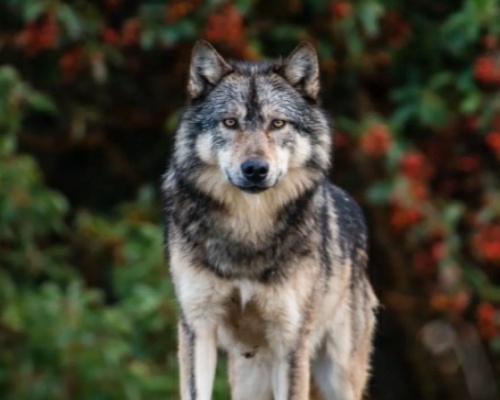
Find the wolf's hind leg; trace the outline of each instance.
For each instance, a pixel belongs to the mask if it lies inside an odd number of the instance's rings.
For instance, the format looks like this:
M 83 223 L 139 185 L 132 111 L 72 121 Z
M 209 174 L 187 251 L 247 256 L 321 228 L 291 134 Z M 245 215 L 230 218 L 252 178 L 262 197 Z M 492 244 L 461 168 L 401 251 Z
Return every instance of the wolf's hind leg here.
M 361 400 L 355 397 L 350 375 L 347 370 L 346 367 L 333 358 L 331 352 L 326 350 L 317 355 L 312 364 L 312 371 L 314 382 L 322 396 L 322 400 Z
M 307 339 L 305 336 L 300 342 L 297 349 L 293 351 L 286 357 L 276 357 L 273 362 L 272 375 L 272 382 L 273 386 L 274 400 L 309 400 L 310 396 L 310 363 Z
M 271 378 L 272 366 L 271 361 L 266 359 L 258 354 L 253 355 L 249 354 L 242 355 L 237 351 L 233 351 L 228 356 L 229 381 L 231 386 L 231 396 L 232 400 L 273 400 Z
M 375 326 L 375 319 L 374 310 L 376 306 L 376 298 L 370 295 L 354 307 L 347 305 L 338 313 L 339 317 L 334 319 L 322 345 L 318 350 L 312 363 L 313 379 L 323 396 L 324 400 L 362 400 L 370 373 L 370 361 L 373 331 Z

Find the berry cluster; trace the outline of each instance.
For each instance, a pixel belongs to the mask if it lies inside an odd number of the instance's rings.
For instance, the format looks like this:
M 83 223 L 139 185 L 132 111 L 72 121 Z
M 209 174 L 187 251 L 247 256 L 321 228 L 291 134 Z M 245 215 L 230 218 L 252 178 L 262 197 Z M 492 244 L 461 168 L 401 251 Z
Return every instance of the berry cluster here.
M 204 37 L 209 41 L 218 44 L 225 44 L 228 50 L 238 56 L 245 56 L 245 51 L 247 46 L 244 29 L 242 16 L 236 7 L 231 4 L 225 4 L 217 12 L 210 14 L 207 20 L 204 31 Z
M 477 80 L 482 83 L 487 84 L 492 84 L 496 85 L 500 84 L 500 63 L 495 57 L 491 56 L 482 56 L 477 58 L 474 65 L 474 73 Z
M 386 125 L 381 124 L 377 124 L 365 132 L 362 136 L 360 145 L 362 150 L 368 155 L 376 157 L 384 156 L 389 149 L 392 143 L 392 138 L 388 129 Z
M 41 51 L 53 49 L 57 47 L 59 39 L 60 31 L 55 15 L 51 14 L 47 14 L 33 22 L 29 22 L 21 32 L 17 35 L 16 40 L 17 45 L 25 49 L 26 53 L 31 56 L 35 55 Z

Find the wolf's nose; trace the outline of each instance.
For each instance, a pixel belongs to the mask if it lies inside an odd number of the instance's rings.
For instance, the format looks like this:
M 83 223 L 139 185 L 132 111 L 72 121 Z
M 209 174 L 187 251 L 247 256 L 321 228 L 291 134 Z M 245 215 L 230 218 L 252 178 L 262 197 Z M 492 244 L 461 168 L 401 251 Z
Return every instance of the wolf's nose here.
M 266 178 L 269 171 L 269 164 L 265 160 L 257 158 L 253 158 L 245 161 L 241 166 L 241 170 L 245 178 L 249 181 L 256 183 L 260 183 Z

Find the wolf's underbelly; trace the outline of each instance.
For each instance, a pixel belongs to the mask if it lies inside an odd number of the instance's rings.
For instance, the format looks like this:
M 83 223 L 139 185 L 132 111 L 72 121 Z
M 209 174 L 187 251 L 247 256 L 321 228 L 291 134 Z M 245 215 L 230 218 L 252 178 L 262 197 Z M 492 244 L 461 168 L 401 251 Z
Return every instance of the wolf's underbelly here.
M 257 354 L 268 353 L 271 349 L 270 343 L 267 330 L 269 322 L 263 312 L 259 308 L 256 302 L 251 298 L 243 308 L 238 298 L 231 296 L 225 305 L 225 313 L 218 328 L 217 333 L 219 346 L 225 350 L 232 353 L 236 352 L 245 357 L 250 358 Z
M 264 288 L 247 280 L 233 282 L 234 288 L 231 294 L 222 304 L 222 312 L 220 316 L 220 323 L 217 327 L 217 336 L 219 347 L 234 355 L 240 355 L 246 358 L 252 358 L 257 355 L 266 357 L 275 355 L 280 353 L 280 346 L 276 345 L 278 337 L 282 335 L 293 343 L 294 338 L 288 337 L 287 330 L 293 331 L 294 322 L 287 317 L 292 307 L 297 313 L 297 319 L 302 321 L 310 317 L 306 313 L 306 309 L 293 304 L 298 298 L 288 300 L 286 293 L 275 297 L 271 294 L 273 287 Z M 335 308 L 330 306 L 338 302 L 333 293 L 327 296 L 318 298 L 325 299 L 332 303 L 318 305 L 319 312 L 312 316 L 313 320 L 321 317 L 321 321 L 312 321 L 311 326 L 314 326 L 311 341 L 312 348 L 316 348 L 323 339 L 325 335 L 328 323 L 321 323 L 332 319 L 335 313 Z M 289 343 L 284 347 L 289 347 Z

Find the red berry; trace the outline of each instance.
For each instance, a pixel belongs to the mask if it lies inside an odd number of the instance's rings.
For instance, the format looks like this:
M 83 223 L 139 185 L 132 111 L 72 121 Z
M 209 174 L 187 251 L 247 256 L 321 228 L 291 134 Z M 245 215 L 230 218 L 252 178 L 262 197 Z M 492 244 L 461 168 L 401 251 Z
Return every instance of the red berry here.
M 496 156 L 500 159 L 500 132 L 491 132 L 486 135 L 486 143 Z
M 334 1 L 331 7 L 332 12 L 334 16 L 342 19 L 348 17 L 352 12 L 352 8 L 351 4 L 350 4 L 345 1 Z
M 111 28 L 105 28 L 102 32 L 102 37 L 104 42 L 106 43 L 114 46 L 119 44 L 120 38 L 120 37 L 117 31 Z
M 484 83 L 489 84 L 500 84 L 500 67 L 499 62 L 490 56 L 481 56 L 476 59 L 474 67 L 474 74 L 477 80 Z
M 473 242 L 474 248 L 477 253 L 484 261 L 494 263 L 500 263 L 500 224 L 490 224 L 484 226 L 477 231 L 474 237 Z
M 421 153 L 413 152 L 409 152 L 402 157 L 400 166 L 402 173 L 411 179 L 420 180 L 424 180 L 428 178 L 432 175 L 432 170 L 425 157 Z
M 388 129 L 384 124 L 378 124 L 363 134 L 360 145 L 362 149 L 366 154 L 377 157 L 382 156 L 386 154 L 392 142 L 392 139 Z

